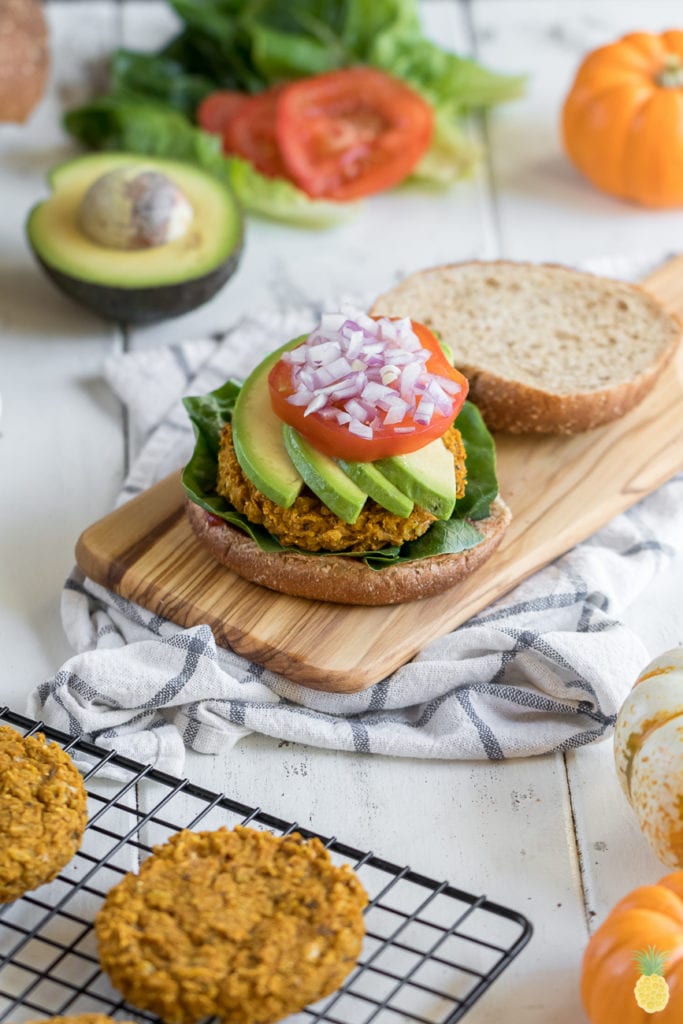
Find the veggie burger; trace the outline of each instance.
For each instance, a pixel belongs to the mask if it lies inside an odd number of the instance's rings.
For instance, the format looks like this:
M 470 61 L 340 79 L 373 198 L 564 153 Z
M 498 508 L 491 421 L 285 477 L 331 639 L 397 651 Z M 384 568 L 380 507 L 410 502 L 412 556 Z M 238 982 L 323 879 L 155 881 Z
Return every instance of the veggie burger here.
M 292 340 L 265 358 L 241 385 L 231 380 L 210 394 L 183 400 L 195 429 L 196 447 L 182 475 L 192 529 L 219 562 L 246 578 L 277 591 L 313 599 L 364 605 L 400 603 L 443 591 L 471 572 L 495 550 L 508 524 L 510 511 L 498 495 L 493 442 L 476 407 L 467 401 L 468 381 L 450 362 L 437 337 L 423 325 L 406 318 L 371 317 L 359 312 L 326 313 L 312 333 Z

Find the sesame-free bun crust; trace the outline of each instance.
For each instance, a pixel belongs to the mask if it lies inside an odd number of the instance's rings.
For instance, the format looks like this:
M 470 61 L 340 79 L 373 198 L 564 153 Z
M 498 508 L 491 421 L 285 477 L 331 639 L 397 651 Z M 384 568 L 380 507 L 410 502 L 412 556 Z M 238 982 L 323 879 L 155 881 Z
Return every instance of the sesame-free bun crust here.
M 265 552 L 244 532 L 219 519 L 191 501 L 187 500 L 187 514 L 194 533 L 216 560 L 242 577 L 273 590 L 309 599 L 352 605 L 380 605 L 397 604 L 432 596 L 454 586 L 486 561 L 500 544 L 511 518 L 507 505 L 499 496 L 492 505 L 490 517 L 473 522 L 484 538 L 476 547 L 460 553 L 440 555 L 404 563 L 378 570 L 371 569 L 360 559 L 337 555 L 316 555 L 292 552 Z
M 554 265 L 497 261 L 461 263 L 435 267 L 413 274 L 377 299 L 371 311 L 372 315 L 408 316 L 435 330 L 454 352 L 454 364 L 469 378 L 471 399 L 477 404 L 489 429 L 513 433 L 580 433 L 623 416 L 646 396 L 674 353 L 681 339 L 681 323 L 641 287 Z

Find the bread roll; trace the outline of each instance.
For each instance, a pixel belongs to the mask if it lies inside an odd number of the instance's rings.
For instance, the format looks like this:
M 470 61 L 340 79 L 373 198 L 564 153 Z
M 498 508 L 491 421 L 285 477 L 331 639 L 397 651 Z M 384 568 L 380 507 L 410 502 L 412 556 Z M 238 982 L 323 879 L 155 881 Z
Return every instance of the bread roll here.
M 300 597 L 345 604 L 374 606 L 402 603 L 441 593 L 469 575 L 493 553 L 502 539 L 512 517 L 507 506 L 499 496 L 492 504 L 489 517 L 473 522 L 484 538 L 475 547 L 456 554 L 443 554 L 393 565 L 380 570 L 371 569 L 361 559 L 332 554 L 322 555 L 293 552 L 265 552 L 245 533 L 188 500 L 186 507 L 192 529 L 216 560 L 240 576 L 273 590 Z
M 41 3 L 37 0 L 0 0 L 0 122 L 24 122 L 28 117 L 42 96 L 45 88 L 49 67 L 47 28 Z
M 489 429 L 517 433 L 575 433 L 591 429 L 625 414 L 645 396 L 676 350 L 681 338 L 681 323 L 640 287 L 559 266 L 498 261 L 462 263 L 436 267 L 413 274 L 376 300 L 371 312 L 376 315 L 408 316 L 431 327 L 453 351 L 455 365 L 470 379 L 470 398 L 477 404 Z

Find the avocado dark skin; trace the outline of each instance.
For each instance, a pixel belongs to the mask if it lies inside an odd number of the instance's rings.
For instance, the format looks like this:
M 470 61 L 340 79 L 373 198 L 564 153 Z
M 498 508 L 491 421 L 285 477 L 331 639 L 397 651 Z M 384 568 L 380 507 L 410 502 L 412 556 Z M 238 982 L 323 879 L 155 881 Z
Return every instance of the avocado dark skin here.
M 227 261 L 205 275 L 184 282 L 134 289 L 103 285 L 84 281 L 64 273 L 46 263 L 34 249 L 35 256 L 47 275 L 61 291 L 80 304 L 105 319 L 133 325 L 147 325 L 182 315 L 198 307 L 212 298 L 236 271 L 243 249 L 243 235 L 238 246 Z

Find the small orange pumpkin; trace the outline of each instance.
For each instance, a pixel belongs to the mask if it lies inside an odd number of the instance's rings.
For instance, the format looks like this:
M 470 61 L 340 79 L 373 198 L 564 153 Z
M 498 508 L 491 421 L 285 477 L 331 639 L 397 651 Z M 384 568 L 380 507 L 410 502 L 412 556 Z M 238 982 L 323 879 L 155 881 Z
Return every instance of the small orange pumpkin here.
M 654 946 L 659 952 L 668 954 L 664 973 L 670 992 L 668 1005 L 656 1015 L 657 1024 L 679 1024 L 683 1019 L 683 871 L 677 871 L 661 879 L 657 884 L 639 887 L 619 901 L 589 941 L 583 958 L 581 992 L 584 1008 L 591 1024 L 642 1024 L 648 1017 L 635 1001 L 634 989 L 640 974 L 633 955 L 645 947 Z
M 605 192 L 651 207 L 670 207 L 683 205 L 683 30 L 670 30 L 659 35 L 640 32 L 632 33 L 589 54 L 582 63 L 563 107 L 562 126 L 565 150 L 571 161 L 592 183 Z

